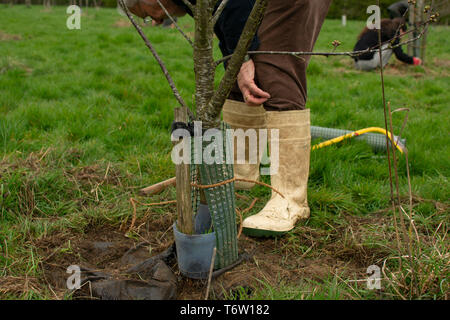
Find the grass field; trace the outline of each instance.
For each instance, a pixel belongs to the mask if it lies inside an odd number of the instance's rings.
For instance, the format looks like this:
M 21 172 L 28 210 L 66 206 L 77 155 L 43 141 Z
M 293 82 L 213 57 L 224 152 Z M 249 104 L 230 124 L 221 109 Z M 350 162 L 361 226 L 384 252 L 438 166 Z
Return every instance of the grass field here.
M 65 276 L 65 267 L 85 261 L 99 268 L 106 265 L 86 260 L 83 243 L 93 240 L 113 241 L 128 246 L 145 241 L 150 252 L 158 252 L 167 247 L 172 238 L 171 232 L 166 232 L 175 219 L 175 207 L 137 207 L 137 229 L 127 233 L 133 211 L 129 201 L 132 196 L 142 202 L 155 202 L 175 199 L 173 188 L 149 199 L 138 195 L 139 189 L 174 176 L 175 169 L 170 159 L 170 128 L 176 103 L 160 70 L 134 29 L 113 9 L 90 9 L 82 13 L 81 30 L 67 30 L 65 8 L 57 7 L 45 12 L 42 7 L 2 6 L 0 13 L 0 299 L 40 299 L 71 298 L 50 274 Z M 393 109 L 410 108 L 409 119 L 402 136 L 407 139 L 416 231 L 411 233 L 416 250 L 412 258 L 398 258 L 408 254 L 408 238 L 395 223 L 391 208 L 387 155 L 373 152 L 366 143 L 351 141 L 312 152 L 309 186 L 309 200 L 312 216 L 283 238 L 262 240 L 240 237 L 240 247 L 256 251 L 254 259 L 238 267 L 235 272 L 214 280 L 212 299 L 449 299 L 450 257 L 448 231 L 449 224 L 450 42 L 450 28 L 433 25 L 428 36 L 427 64 L 422 67 L 406 66 L 392 59 L 385 76 L 387 98 Z M 314 57 L 309 68 L 309 103 L 313 125 L 353 130 L 374 126 L 385 127 L 379 74 L 352 70 L 352 59 L 345 57 Z M 147 27 L 145 31 L 163 58 L 184 98 L 191 103 L 194 90 L 192 52 L 176 30 Z M 332 50 L 332 40 L 341 40 L 342 46 L 337 50 L 351 50 L 364 22 L 350 21 L 345 29 L 336 20 L 327 20 L 316 46 L 317 51 Z M 247 215 L 257 213 L 269 196 L 269 190 L 258 186 L 237 204 L 246 209 L 254 197 L 260 199 Z M 205 284 L 181 278 L 180 298 L 202 298 Z M 409 206 L 405 157 L 398 154 L 400 194 L 404 208 Z M 382 270 L 382 290 L 368 290 L 365 281 L 369 265 L 378 265 Z M 402 126 L 404 113 L 394 113 L 393 120 L 396 135 Z M 186 16 L 179 24 L 192 33 L 193 22 Z M 397 243 L 397 229 L 402 239 Z

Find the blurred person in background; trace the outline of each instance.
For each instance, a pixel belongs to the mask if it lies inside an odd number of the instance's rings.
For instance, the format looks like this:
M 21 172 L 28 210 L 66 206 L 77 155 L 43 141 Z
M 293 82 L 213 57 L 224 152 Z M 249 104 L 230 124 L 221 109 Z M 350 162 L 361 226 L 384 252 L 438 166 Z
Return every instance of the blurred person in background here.
M 387 65 L 393 53 L 396 57 L 396 58 L 404 63 L 417 66 L 422 64 L 422 60 L 419 58 L 410 56 L 404 53 L 401 46 L 397 46 L 401 40 L 401 36 L 405 33 L 407 29 L 404 18 L 397 18 L 393 19 L 385 19 L 381 20 L 381 42 L 385 44 L 382 45 L 382 58 L 383 68 Z M 353 51 L 361 51 L 369 49 L 377 49 L 377 50 L 360 55 L 353 58 L 355 62 L 355 68 L 359 70 L 368 71 L 381 67 L 380 55 L 378 50 L 379 44 L 378 30 L 365 27 L 359 36 Z M 396 47 L 392 49 L 389 47 Z
M 390 19 L 405 17 L 407 12 L 409 8 L 409 5 L 407 0 L 405 0 L 403 1 L 395 2 L 395 3 L 389 6 L 387 10 L 388 10 L 390 17 Z

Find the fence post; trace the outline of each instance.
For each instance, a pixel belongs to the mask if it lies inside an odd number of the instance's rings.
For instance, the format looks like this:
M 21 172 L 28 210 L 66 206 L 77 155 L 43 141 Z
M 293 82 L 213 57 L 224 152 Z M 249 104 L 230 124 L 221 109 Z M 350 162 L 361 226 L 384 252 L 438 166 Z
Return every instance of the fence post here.
M 176 186 L 177 208 L 177 217 L 178 215 L 177 227 L 179 231 L 185 234 L 194 234 L 194 229 L 193 214 L 191 198 L 191 186 L 190 165 L 188 164 L 182 163 L 176 166 Z M 187 109 L 183 107 L 174 108 L 174 120 L 177 122 L 181 122 L 188 123 L 188 116 Z M 182 139 L 177 143 L 183 143 Z

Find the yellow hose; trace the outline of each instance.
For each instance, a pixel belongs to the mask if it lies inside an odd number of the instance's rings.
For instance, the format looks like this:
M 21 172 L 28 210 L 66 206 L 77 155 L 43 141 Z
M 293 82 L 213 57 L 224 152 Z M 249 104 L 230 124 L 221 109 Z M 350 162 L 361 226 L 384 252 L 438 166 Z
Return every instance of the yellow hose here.
M 394 141 L 394 140 L 390 132 L 386 132 L 386 130 L 381 128 L 375 127 L 369 127 L 371 128 L 367 128 L 352 132 L 342 136 L 323 142 L 312 147 L 312 150 L 316 150 L 322 148 L 338 143 L 346 139 L 348 139 L 359 136 L 366 133 L 373 132 L 380 133 L 386 136 L 387 135 L 390 140 L 403 155 L 404 152 L 403 148 L 398 141 Z

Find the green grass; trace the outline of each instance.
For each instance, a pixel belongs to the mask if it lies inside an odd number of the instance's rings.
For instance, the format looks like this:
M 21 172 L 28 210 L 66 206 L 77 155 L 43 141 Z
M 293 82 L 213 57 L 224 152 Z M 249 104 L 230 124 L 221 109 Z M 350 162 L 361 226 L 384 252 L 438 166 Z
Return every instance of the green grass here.
M 112 224 L 118 226 L 131 215 L 129 198 L 135 196 L 139 188 L 173 177 L 175 170 L 170 158 L 170 127 L 176 102 L 160 70 L 134 29 L 115 25 L 121 18 L 114 9 L 87 10 L 82 17 L 80 30 L 68 30 L 65 26 L 67 15 L 63 6 L 45 12 L 42 7 L 2 6 L 0 13 L 0 277 L 42 277 L 41 258 L 33 249 L 33 241 L 57 232 L 83 232 L 88 225 Z M 436 235 L 423 244 L 427 257 L 427 267 L 435 267 L 436 283 L 414 298 L 444 298 L 448 287 L 448 264 L 442 263 L 448 255 L 448 240 L 441 233 L 448 229 L 449 169 L 449 111 L 450 91 L 449 70 L 450 48 L 448 27 L 432 27 L 428 39 L 427 63 L 426 67 L 407 67 L 397 62 L 385 72 L 386 94 L 393 108 L 410 108 L 409 119 L 403 134 L 407 141 L 413 195 L 421 200 L 415 208 L 415 219 L 421 235 Z M 312 152 L 308 199 L 313 215 L 284 240 L 283 244 L 311 258 L 321 255 L 321 250 L 308 252 L 297 236 L 302 227 L 322 231 L 324 244 L 342 227 L 349 227 L 344 216 L 370 217 L 371 213 L 389 208 L 390 189 L 386 154 L 375 154 L 365 143 L 348 142 Z M 314 57 L 309 68 L 309 104 L 313 125 L 353 130 L 374 126 L 385 127 L 379 74 L 354 71 L 350 57 Z M 163 58 L 185 100 L 192 104 L 194 90 L 192 51 L 177 31 L 148 27 L 145 31 Z M 250 298 L 286 299 L 312 298 L 378 298 L 360 286 L 351 288 L 338 277 L 331 275 L 318 284 L 308 280 L 300 285 L 280 283 L 276 288 L 261 278 L 262 287 Z M 336 39 L 342 42 L 341 51 L 351 50 L 364 22 L 350 21 L 345 29 L 335 20 L 327 20 L 317 43 L 316 51 L 332 50 L 331 42 Z M 367 229 L 363 243 L 376 247 L 391 245 L 379 238 L 381 232 L 396 233 L 391 223 L 386 229 Z M 6 294 L 0 297 L 33 299 L 52 298 L 53 294 L 45 288 L 20 294 Z M 400 193 L 405 197 L 408 191 L 405 157 L 398 155 Z M 270 191 L 258 186 L 248 195 L 267 199 Z M 393 119 L 396 134 L 401 127 L 404 114 L 395 112 Z M 193 21 L 186 17 L 180 20 L 181 26 L 192 33 Z M 174 199 L 174 190 L 168 190 L 152 200 Z M 260 200 L 250 214 L 255 213 L 265 204 Z M 391 285 L 388 297 L 399 297 Z M 442 247 L 438 255 L 430 242 Z M 138 208 L 138 217 L 145 215 L 145 208 Z M 17 40 L 1 35 L 17 35 Z M 220 67 L 217 78 L 224 73 Z M 165 213 L 163 208 L 154 211 Z M 386 217 L 393 215 L 384 211 Z

